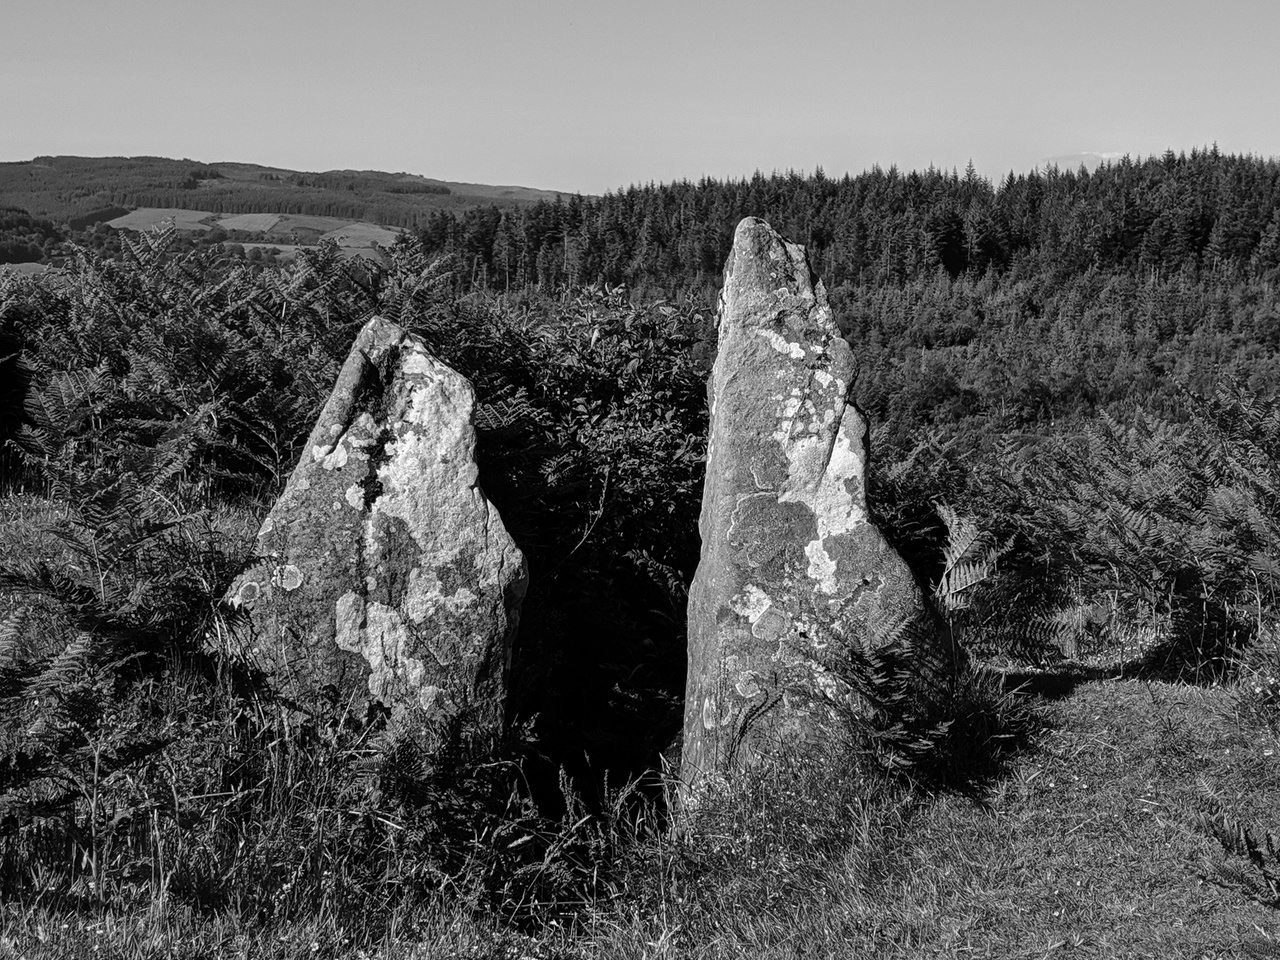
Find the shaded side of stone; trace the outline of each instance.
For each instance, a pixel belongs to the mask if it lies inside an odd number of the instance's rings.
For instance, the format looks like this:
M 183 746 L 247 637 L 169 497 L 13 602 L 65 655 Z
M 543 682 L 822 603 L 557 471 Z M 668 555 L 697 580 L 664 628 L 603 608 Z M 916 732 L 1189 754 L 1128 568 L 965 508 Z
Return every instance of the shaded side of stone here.
M 258 562 L 238 577 L 227 597 L 246 614 L 234 635 L 239 652 L 270 675 L 286 694 L 298 697 L 330 696 L 359 710 L 373 700 L 388 706 L 399 719 L 421 727 L 464 712 L 474 733 L 496 734 L 502 726 L 511 649 L 527 578 L 523 557 L 478 486 L 470 382 L 431 356 L 421 341 L 389 322 L 375 317 L 361 331 L 288 484 L 258 533 Z
M 835 326 L 822 284 L 812 274 L 802 247 L 784 240 L 764 222 L 750 217 L 739 225 L 726 269 L 719 314 L 719 348 L 709 385 L 711 416 L 707 471 L 700 527 L 704 547 L 689 599 L 689 649 L 681 778 L 691 786 L 820 735 L 830 703 L 842 696 L 841 686 L 824 666 L 848 643 L 871 644 L 902 633 L 903 626 L 926 617 L 924 599 L 911 572 L 869 518 L 866 499 L 867 422 L 847 397 L 856 373 L 856 357 Z

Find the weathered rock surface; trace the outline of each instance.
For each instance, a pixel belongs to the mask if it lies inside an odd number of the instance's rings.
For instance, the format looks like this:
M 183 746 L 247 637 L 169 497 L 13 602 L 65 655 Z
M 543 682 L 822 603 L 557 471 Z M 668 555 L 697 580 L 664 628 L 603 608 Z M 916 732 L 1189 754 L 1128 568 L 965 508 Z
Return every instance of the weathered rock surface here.
M 422 342 L 387 320 L 374 318 L 361 330 L 286 489 L 259 531 L 259 563 L 242 573 L 227 597 L 248 614 L 233 632 L 238 649 L 292 696 L 330 695 L 359 706 L 375 700 L 391 708 L 396 720 L 422 730 L 448 715 L 465 713 L 469 732 L 487 737 L 501 730 L 512 641 L 527 580 L 525 560 L 477 485 L 472 384 L 429 354 Z
M 869 518 L 866 499 L 867 422 L 847 396 L 856 373 L 855 355 L 834 324 L 823 285 L 813 276 L 802 247 L 784 240 L 764 221 L 748 217 L 737 228 L 720 301 L 718 352 L 709 385 L 711 416 L 707 470 L 701 519 L 702 557 L 689 596 L 689 651 L 681 775 L 687 789 L 784 749 L 797 750 L 821 734 L 832 700 L 847 693 L 823 664 L 840 655 L 841 644 L 877 644 L 925 615 L 924 600 L 911 572 Z

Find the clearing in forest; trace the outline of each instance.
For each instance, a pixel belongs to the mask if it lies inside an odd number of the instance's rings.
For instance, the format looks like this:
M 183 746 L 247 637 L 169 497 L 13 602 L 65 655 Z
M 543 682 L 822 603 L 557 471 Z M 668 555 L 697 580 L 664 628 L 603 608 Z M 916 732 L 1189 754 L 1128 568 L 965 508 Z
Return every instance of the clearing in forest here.
M 249 214 L 239 214 L 220 218 L 216 225 L 228 231 L 235 230 L 239 231 L 264 232 L 271 230 L 281 220 L 281 215 L 272 213 L 253 213 Z
M 172 221 L 178 230 L 205 231 L 211 229 L 210 223 L 204 222 L 213 218 L 217 215 L 209 211 L 174 208 L 155 208 L 143 207 L 109 221 L 108 226 L 118 229 L 127 229 L 137 231 L 145 231 Z
M 390 246 L 403 232 L 364 222 L 347 223 L 323 235 L 321 239 L 334 239 L 341 247 L 370 247 L 375 243 L 381 246 Z

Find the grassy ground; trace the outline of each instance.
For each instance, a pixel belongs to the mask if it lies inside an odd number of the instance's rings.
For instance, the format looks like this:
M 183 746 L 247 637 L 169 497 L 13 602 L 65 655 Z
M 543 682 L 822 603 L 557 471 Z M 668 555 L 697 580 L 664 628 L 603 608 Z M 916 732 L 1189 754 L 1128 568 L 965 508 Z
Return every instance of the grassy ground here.
M 1273 824 L 1280 805 L 1280 776 L 1273 737 L 1241 730 L 1234 717 L 1232 691 L 1124 681 L 1094 681 L 1043 704 L 1051 728 L 1007 777 L 992 785 L 985 804 L 952 795 L 868 809 L 863 839 L 821 862 L 808 863 L 814 882 L 806 896 L 768 903 L 769 889 L 759 889 L 758 910 L 743 904 L 695 923 L 725 887 L 698 890 L 689 906 L 667 904 L 667 918 L 639 918 L 612 934 L 595 955 L 735 957 L 851 957 L 986 956 L 999 957 L 1196 957 L 1279 956 L 1280 914 L 1236 886 L 1219 884 L 1214 865 L 1226 861 L 1220 846 L 1197 829 L 1198 779 L 1206 779 L 1239 814 Z
M 1039 700 L 1050 726 L 1007 776 L 992 784 L 984 802 L 948 795 L 922 799 L 884 793 L 860 803 L 855 791 L 800 785 L 789 810 L 741 809 L 679 837 L 652 838 L 636 850 L 617 897 L 586 912 L 573 930 L 560 925 L 524 932 L 445 908 L 355 945 L 341 928 L 321 921 L 265 930 L 228 918 L 198 918 L 178 910 L 131 916 L 64 916 L 29 905 L 7 907 L 0 958 L 21 957 L 477 957 L 1200 957 L 1280 956 L 1280 914 L 1241 885 L 1221 878 L 1214 865 L 1243 866 L 1196 826 L 1203 780 L 1241 817 L 1274 826 L 1280 806 L 1280 773 L 1274 736 L 1238 724 L 1231 687 L 1201 688 L 1121 680 L 1090 681 Z M 795 840 L 804 835 L 796 815 L 815 829 L 811 846 Z M 750 833 L 772 829 L 784 844 Z
M 1249 944 L 1268 946 L 1280 931 L 1280 915 L 1236 892 L 1213 884 L 1211 864 L 1221 853 L 1196 827 L 1197 778 L 1205 778 L 1238 803 L 1241 812 L 1264 816 L 1280 807 L 1280 770 L 1268 754 L 1275 744 L 1241 731 L 1232 720 L 1230 691 L 1115 681 L 1087 683 L 1049 707 L 1052 728 L 1036 751 L 991 792 L 989 812 L 950 797 L 932 805 L 915 820 L 904 855 L 911 862 L 894 925 L 886 930 L 885 956 L 927 953 L 1003 956 L 1192 957 L 1240 956 Z

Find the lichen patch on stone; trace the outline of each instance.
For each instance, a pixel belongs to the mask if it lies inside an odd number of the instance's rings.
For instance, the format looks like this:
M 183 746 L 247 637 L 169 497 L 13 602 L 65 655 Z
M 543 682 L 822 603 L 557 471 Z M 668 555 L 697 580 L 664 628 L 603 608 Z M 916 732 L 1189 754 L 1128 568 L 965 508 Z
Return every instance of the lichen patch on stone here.
M 838 566 L 835 560 L 828 554 L 823 540 L 817 539 L 805 545 L 804 552 L 809 561 L 806 573 L 810 579 L 815 581 L 823 592 L 833 596 L 837 589 L 836 577 Z
M 772 642 L 786 636 L 790 633 L 791 619 L 785 612 L 775 607 L 769 607 L 751 626 L 752 635 L 767 642 Z
M 444 705 L 444 692 L 440 687 L 433 685 L 424 685 L 418 693 L 418 703 L 420 707 L 429 713 L 433 714 L 441 710 Z
M 405 373 L 413 375 L 438 376 L 438 364 L 424 352 L 415 347 L 404 361 L 403 368 Z
M 772 604 L 771 597 L 754 584 L 749 583 L 743 586 L 743 590 L 730 601 L 730 608 L 736 613 L 746 618 L 749 622 L 754 624 Z
M 364 489 L 360 483 L 354 483 L 345 490 L 345 498 L 348 504 L 354 509 L 362 512 L 364 508 Z
M 794 502 L 808 506 L 816 519 L 817 537 L 805 545 L 804 552 L 809 561 L 807 573 L 827 595 L 834 595 L 839 591 L 836 560 L 830 555 L 827 542 L 830 538 L 843 536 L 868 522 L 860 478 L 866 472 L 861 450 L 854 446 L 846 429 L 839 429 L 828 447 L 821 435 L 794 439 L 786 450 L 790 468 L 786 486 L 778 497 L 779 503 Z
M 788 340 L 775 330 L 764 328 L 757 331 L 775 350 L 797 360 L 803 360 L 806 354 L 805 348 L 801 344 Z
M 287 592 L 295 590 L 303 583 L 303 575 L 298 566 L 291 564 L 279 566 L 273 571 L 272 580 L 273 585 L 280 587 Z
M 460 586 L 453 594 L 444 598 L 445 605 L 453 615 L 460 615 L 469 608 L 475 606 L 479 601 L 479 596 L 465 586 Z
M 408 688 L 415 689 L 421 685 L 424 667 L 421 661 L 409 655 L 407 629 L 396 609 L 372 600 L 366 604 L 366 634 L 362 653 L 369 666 L 368 689 L 374 697 L 383 702 L 395 702 L 398 681 L 407 681 Z
M 335 470 L 344 467 L 348 461 L 349 457 L 349 451 L 347 446 L 340 438 L 331 451 L 321 458 L 321 465 L 324 470 Z

